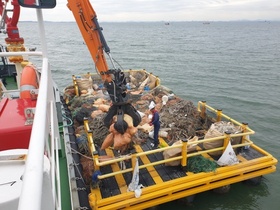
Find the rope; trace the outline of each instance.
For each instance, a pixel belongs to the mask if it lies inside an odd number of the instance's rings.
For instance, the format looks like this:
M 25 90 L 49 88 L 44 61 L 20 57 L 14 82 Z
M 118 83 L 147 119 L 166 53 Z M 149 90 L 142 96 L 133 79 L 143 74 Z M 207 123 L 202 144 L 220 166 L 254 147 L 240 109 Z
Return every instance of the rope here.
M 67 146 L 69 150 L 70 148 L 72 154 L 73 153 L 78 154 L 88 159 L 93 161 L 94 159 L 81 153 L 78 151 L 68 146 Z
M 92 160 L 93 162 L 94 159 L 81 153 L 74 149 L 68 146 L 68 150 L 69 148 L 72 152 L 73 150 L 73 153 L 78 154 L 86 158 L 87 159 Z M 126 155 L 121 155 L 117 157 L 112 158 L 116 160 L 121 158 L 125 158 L 125 160 L 127 160 L 131 159 L 131 153 L 130 153 Z
M 65 125 L 60 125 L 59 128 L 65 127 L 69 127 L 73 125 L 73 123 L 72 119 L 63 114 L 62 113 L 62 117 L 66 118 L 65 119 L 70 121 L 70 123 Z
M 72 161 L 74 164 L 73 165 L 76 169 L 78 173 L 81 178 L 81 179 L 84 184 L 84 186 L 87 186 L 80 171 L 78 167 L 77 168 L 77 164 L 73 158 Z M 72 149 L 71 146 L 69 151 L 69 146 L 66 146 L 66 147 L 68 150 L 69 153 Z M 73 150 L 75 151 L 74 148 Z

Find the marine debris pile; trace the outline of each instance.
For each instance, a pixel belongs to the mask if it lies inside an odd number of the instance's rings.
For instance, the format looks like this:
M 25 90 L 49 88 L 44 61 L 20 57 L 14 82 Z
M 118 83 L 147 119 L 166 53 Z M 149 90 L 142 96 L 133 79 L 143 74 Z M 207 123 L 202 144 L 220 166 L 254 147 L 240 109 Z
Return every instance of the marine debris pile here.
M 97 150 L 103 150 L 107 148 L 113 149 L 121 155 L 129 154 L 134 144 L 145 144 L 149 137 L 153 127 L 149 125 L 150 117 L 149 104 L 153 101 L 155 104 L 155 108 L 159 113 L 161 126 L 159 136 L 163 138 L 168 145 L 176 144 L 182 140 L 187 139 L 189 142 L 204 138 L 213 122 L 210 117 L 202 118 L 197 109 L 191 101 L 183 99 L 177 96 L 170 90 L 163 86 L 159 85 L 156 77 L 143 71 L 130 71 L 125 73 L 128 79 L 127 84 L 127 90 L 130 96 L 131 103 L 139 113 L 142 119 L 140 124 L 136 127 L 133 127 L 131 117 L 125 114 L 124 119 L 128 125 L 127 131 L 123 134 L 118 133 L 113 127 L 114 120 L 110 127 L 106 127 L 104 123 L 104 119 L 112 103 L 107 91 L 103 88 L 103 83 L 98 76 L 88 74 L 80 76 L 73 76 L 74 82 L 78 86 L 71 85 L 64 89 L 64 97 L 73 119 L 77 145 L 81 156 L 81 162 L 83 166 L 83 174 L 88 184 L 93 170 L 93 161 L 90 160 L 91 156 L 88 146 L 87 137 L 84 127 L 84 118 L 87 118 L 89 126 L 92 131 L 93 141 Z M 216 164 L 209 163 L 209 160 L 202 158 L 189 159 L 195 163 L 189 165 L 189 171 L 198 172 L 215 170 Z M 176 156 L 182 152 L 177 149 L 166 150 L 163 154 L 164 158 Z M 188 147 L 188 152 L 195 151 L 197 144 L 192 144 L 195 146 Z M 177 161 L 169 163 L 170 166 L 175 166 L 181 163 Z
M 129 78 L 128 85 L 128 90 L 133 105 L 140 114 L 142 118 L 140 125 L 131 132 L 131 138 L 125 141 L 126 147 L 121 148 L 117 145 L 117 149 L 125 150 L 130 143 L 140 144 L 145 142 L 148 137 L 152 127 L 148 124 L 150 120 L 149 115 L 150 113 L 148 107 L 151 101 L 155 101 L 156 109 L 159 113 L 160 117 L 161 127 L 159 135 L 164 138 L 170 145 L 178 140 L 187 139 L 194 136 L 203 137 L 205 132 L 211 125 L 201 118 L 198 111 L 191 101 L 181 99 L 175 95 L 170 90 L 160 85 L 156 87 L 156 77 L 141 71 L 129 71 L 126 76 Z M 104 149 L 110 146 L 114 147 L 117 141 L 124 141 L 125 137 L 123 136 L 112 142 L 112 127 L 108 128 L 104 125 L 103 120 L 110 106 L 111 102 L 107 92 L 104 88 L 100 79 L 88 74 L 78 77 L 77 82 L 79 89 L 79 95 L 76 95 L 74 85 L 66 87 L 64 94 L 64 99 L 69 101 L 68 107 L 71 112 L 73 117 L 76 135 L 81 146 L 83 153 L 86 153 L 86 141 L 83 123 L 84 118 L 88 118 L 89 125 L 93 132 L 93 139 L 95 144 L 100 148 Z M 106 140 L 106 146 L 102 143 Z M 128 115 L 127 119 L 130 124 Z

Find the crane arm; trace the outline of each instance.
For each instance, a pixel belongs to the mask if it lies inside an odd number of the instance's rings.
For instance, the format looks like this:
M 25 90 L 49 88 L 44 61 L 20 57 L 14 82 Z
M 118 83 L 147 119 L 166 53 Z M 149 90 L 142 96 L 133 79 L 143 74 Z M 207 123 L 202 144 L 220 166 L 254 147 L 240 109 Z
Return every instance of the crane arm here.
M 72 12 L 85 42 L 97 69 L 101 76 L 103 81 L 111 82 L 111 77 L 108 73 L 108 65 L 105 57 L 104 50 L 108 55 L 110 52 L 110 50 L 106 43 L 106 42 L 102 33 L 102 29 L 99 25 L 96 14 L 89 1 L 90 0 L 68 0 L 68 7 Z
M 67 6 L 72 12 L 83 37 L 86 44 L 97 69 L 101 77 L 113 103 L 104 119 L 104 123 L 108 128 L 112 122 L 113 116 L 117 115 L 117 122 L 115 122 L 114 127 L 118 132 L 123 134 L 127 129 L 127 124 L 124 120 L 124 114 L 127 114 L 133 118 L 133 124 L 135 127 L 139 125 L 141 121 L 141 117 L 137 111 L 130 103 L 127 96 L 126 79 L 124 73 L 120 69 L 116 69 L 110 54 L 110 49 L 107 44 L 103 35 L 102 30 L 98 22 L 96 13 L 93 9 L 89 0 L 68 0 Z M 113 65 L 114 69 L 109 69 L 105 57 L 105 52 L 111 60 Z

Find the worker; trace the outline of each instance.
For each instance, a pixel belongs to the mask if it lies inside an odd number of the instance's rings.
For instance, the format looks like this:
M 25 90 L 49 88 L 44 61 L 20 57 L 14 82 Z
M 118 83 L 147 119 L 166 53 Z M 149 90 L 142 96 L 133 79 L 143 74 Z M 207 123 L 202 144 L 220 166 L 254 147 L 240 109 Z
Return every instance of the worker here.
M 151 127 L 153 124 L 154 128 L 154 133 L 153 137 L 154 137 L 153 143 L 151 143 L 151 145 L 153 149 L 157 149 L 159 144 L 158 134 L 159 132 L 160 127 L 159 114 L 155 108 L 155 103 L 152 101 L 149 106 L 149 109 L 152 114 L 152 118 L 149 124 Z

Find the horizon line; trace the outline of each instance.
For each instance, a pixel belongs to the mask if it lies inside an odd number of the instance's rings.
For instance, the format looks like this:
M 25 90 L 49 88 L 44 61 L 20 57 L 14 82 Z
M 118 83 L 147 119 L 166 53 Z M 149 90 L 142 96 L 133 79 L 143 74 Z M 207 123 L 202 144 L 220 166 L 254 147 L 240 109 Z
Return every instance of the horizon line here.
M 157 21 L 100 21 L 98 22 L 113 23 L 148 23 L 163 22 L 168 23 L 173 22 L 177 23 L 175 22 L 280 22 L 280 20 L 264 20 L 261 19 L 257 20 L 194 20 L 176 21 L 163 21 L 165 20 Z M 44 22 L 66 22 L 70 23 L 71 22 L 75 23 L 77 22 L 73 20 L 65 21 L 60 21 L 44 20 Z M 19 22 L 37 22 L 37 20 L 19 20 Z

